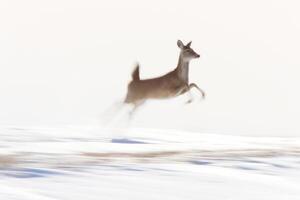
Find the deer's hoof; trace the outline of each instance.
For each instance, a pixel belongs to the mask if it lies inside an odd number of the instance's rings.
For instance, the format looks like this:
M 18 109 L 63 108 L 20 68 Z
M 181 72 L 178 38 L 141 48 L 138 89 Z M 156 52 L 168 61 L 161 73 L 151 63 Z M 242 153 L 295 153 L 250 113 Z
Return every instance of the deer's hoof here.
M 186 100 L 186 104 L 189 104 L 193 102 L 193 100 L 191 99 L 187 101 Z

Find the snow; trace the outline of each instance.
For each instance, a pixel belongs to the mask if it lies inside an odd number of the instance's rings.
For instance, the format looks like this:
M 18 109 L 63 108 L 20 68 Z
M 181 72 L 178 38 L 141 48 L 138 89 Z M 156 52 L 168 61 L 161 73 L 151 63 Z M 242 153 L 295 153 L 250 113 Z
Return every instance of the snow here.
M 26 0 L 0 2 L 0 155 L 0 200 L 116 200 L 120 199 L 141 200 L 165 199 L 196 200 L 300 200 L 300 129 L 299 125 L 300 107 L 299 79 L 300 69 L 299 49 L 300 43 L 300 1 L 275 1 L 271 0 L 247 1 L 209 1 L 205 0 L 169 1 L 154 0 L 150 1 L 131 0 L 123 1 L 82 1 L 60 0 L 44 1 Z M 141 65 L 141 78 L 151 78 L 160 76 L 174 69 L 178 61 L 179 50 L 176 43 L 179 38 L 185 43 L 192 41 L 192 48 L 201 55 L 200 59 L 190 63 L 190 81 L 198 84 L 207 93 L 207 98 L 200 102 L 201 96 L 194 92 L 195 101 L 188 105 L 183 105 L 187 98 L 183 96 L 170 100 L 149 102 L 138 111 L 130 127 L 149 127 L 145 128 L 134 128 L 111 126 L 106 128 L 99 125 L 99 117 L 113 102 L 123 102 L 132 68 L 137 60 Z
M 300 137 L 252 137 L 209 134 L 176 130 L 125 128 L 104 128 L 96 126 L 24 127 L 0 126 L 0 199 L 11 200 L 71 200 L 84 199 L 89 200 L 104 199 L 202 199 L 208 200 L 223 199 L 252 199 L 281 199 L 298 200 L 300 196 Z

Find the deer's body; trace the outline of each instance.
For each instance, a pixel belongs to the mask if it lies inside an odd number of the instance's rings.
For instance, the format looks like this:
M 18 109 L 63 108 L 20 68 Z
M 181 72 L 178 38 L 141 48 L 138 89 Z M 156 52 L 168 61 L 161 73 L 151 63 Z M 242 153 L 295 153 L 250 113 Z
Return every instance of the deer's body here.
M 187 83 L 183 80 L 178 78 L 178 74 L 176 70 L 173 71 L 168 73 L 163 76 L 157 78 L 142 80 L 133 80 L 129 83 L 127 96 L 125 102 L 128 103 L 134 103 L 138 101 L 142 101 L 148 99 L 161 99 L 170 98 L 179 95 L 181 91 L 185 88 L 185 86 Z
M 190 60 L 195 58 L 199 58 L 200 56 L 190 48 L 191 42 L 184 46 L 180 40 L 177 43 L 181 51 L 177 67 L 172 71 L 162 76 L 156 78 L 148 79 L 141 80 L 139 74 L 139 68 L 138 64 L 132 74 L 132 81 L 128 84 L 128 88 L 127 95 L 124 102 L 130 104 L 134 104 L 134 110 L 140 105 L 144 103 L 147 99 L 165 99 L 175 97 L 179 95 L 183 94 L 190 90 L 192 87 L 196 87 L 201 92 L 204 98 L 204 93 L 195 83 L 189 84 L 188 74 L 189 72 L 189 64 Z

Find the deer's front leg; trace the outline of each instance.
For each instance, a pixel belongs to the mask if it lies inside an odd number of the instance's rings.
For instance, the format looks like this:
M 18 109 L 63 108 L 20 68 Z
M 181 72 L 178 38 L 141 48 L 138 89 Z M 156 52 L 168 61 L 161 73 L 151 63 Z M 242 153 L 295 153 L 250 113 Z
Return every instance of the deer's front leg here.
M 190 90 L 190 87 L 187 83 L 183 90 L 183 93 L 187 93 L 186 92 L 188 93 L 188 98 L 189 98 L 186 102 L 186 104 L 188 104 L 192 103 L 194 99 Z
M 203 99 L 205 99 L 205 92 L 194 83 L 191 83 L 189 86 L 189 90 L 191 90 L 194 86 L 201 94 Z
M 191 93 L 191 89 L 194 87 L 201 93 L 203 100 L 205 97 L 205 92 L 194 83 L 189 84 L 191 85 L 187 85 L 187 90 L 185 91 L 187 91 L 189 95 L 189 99 L 186 103 L 188 104 L 192 102 L 193 101 L 193 97 Z
M 188 104 L 192 103 L 194 99 L 190 91 L 188 91 L 189 98 L 187 102 L 186 100 L 186 104 Z

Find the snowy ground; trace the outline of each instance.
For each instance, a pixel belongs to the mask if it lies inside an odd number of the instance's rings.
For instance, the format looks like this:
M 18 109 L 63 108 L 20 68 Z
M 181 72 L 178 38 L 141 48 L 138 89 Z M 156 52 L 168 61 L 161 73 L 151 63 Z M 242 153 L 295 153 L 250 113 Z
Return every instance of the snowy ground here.
M 60 127 L 56 128 L 38 127 L 2 127 L 0 131 L 0 200 L 79 200 L 134 199 L 194 199 L 213 200 L 220 199 L 225 200 L 270 199 L 274 200 L 281 199 L 300 200 L 300 138 L 228 136 L 168 130 L 125 129 L 108 129 L 93 127 Z

